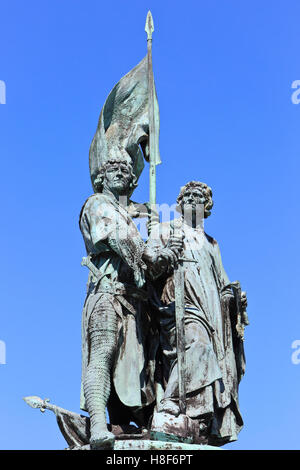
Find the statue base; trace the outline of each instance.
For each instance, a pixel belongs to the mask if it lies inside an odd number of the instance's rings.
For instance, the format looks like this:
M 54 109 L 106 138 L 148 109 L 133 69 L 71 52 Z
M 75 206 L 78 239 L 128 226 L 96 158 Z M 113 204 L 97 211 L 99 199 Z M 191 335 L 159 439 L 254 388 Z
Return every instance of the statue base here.
M 115 441 L 110 451 L 141 450 L 163 450 L 187 450 L 191 451 L 206 450 L 222 450 L 213 442 L 209 442 L 206 433 L 202 434 L 204 423 L 192 420 L 186 415 L 173 416 L 164 412 L 155 412 L 152 421 L 151 429 L 142 428 L 138 428 L 134 425 L 127 424 L 121 425 L 107 425 L 107 429 L 115 435 Z M 80 415 L 49 403 L 49 399 L 43 400 L 36 396 L 24 397 L 25 402 L 33 408 L 37 408 L 44 412 L 47 408 L 55 413 L 56 418 L 59 428 L 69 447 L 64 450 L 90 450 L 89 439 L 90 441 L 90 420 L 88 416 Z M 104 448 L 98 450 L 108 450 L 107 447 Z
M 171 450 L 192 451 L 217 450 L 222 450 L 218 447 L 208 445 L 196 444 L 191 444 L 179 442 L 170 442 L 155 440 L 139 440 L 127 439 L 125 440 L 115 440 L 114 448 L 110 451 L 141 451 L 145 450 L 154 451 L 160 450 L 167 451 Z M 90 450 L 90 445 L 85 445 L 83 446 L 76 446 L 66 449 L 69 450 Z
M 150 433 L 150 438 L 159 441 L 178 442 L 188 444 L 206 445 L 211 444 L 208 442 L 207 427 L 204 422 L 199 422 L 199 420 L 194 420 L 183 414 L 175 416 L 165 412 L 157 412 L 155 411 L 153 416 Z

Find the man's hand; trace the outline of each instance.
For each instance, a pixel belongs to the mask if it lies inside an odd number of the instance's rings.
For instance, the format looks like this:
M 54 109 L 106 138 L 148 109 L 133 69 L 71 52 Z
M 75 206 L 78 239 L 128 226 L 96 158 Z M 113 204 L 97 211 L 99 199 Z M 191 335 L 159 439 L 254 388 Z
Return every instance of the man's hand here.
M 167 243 L 166 248 L 172 250 L 176 257 L 178 259 L 183 249 L 183 237 L 172 235 L 169 239 Z
M 162 265 L 164 264 L 170 266 L 174 268 L 179 257 L 180 257 L 183 247 L 183 241 L 182 237 L 178 237 L 173 235 L 169 239 L 166 246 L 161 250 L 158 260 Z

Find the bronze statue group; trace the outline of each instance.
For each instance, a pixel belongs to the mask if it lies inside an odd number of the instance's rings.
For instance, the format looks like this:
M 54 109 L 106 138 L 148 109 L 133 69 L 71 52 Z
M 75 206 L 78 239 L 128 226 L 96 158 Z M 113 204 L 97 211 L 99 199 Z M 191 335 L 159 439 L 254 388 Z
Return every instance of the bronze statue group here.
M 235 289 L 236 285 L 230 282 L 223 267 L 219 247 L 215 239 L 205 233 L 202 219 L 209 217 L 213 205 L 211 188 L 202 182 L 192 181 L 181 188 L 177 201 L 180 217 L 162 223 L 150 211 L 148 227 L 148 239 L 144 241 L 132 218 L 140 216 L 139 206 L 130 199 L 138 181 L 131 160 L 120 157 L 107 159 L 100 167 L 94 178 L 94 194 L 85 202 L 80 215 L 80 227 L 86 248 L 90 270 L 87 294 L 83 310 L 82 327 L 82 375 L 81 408 L 90 414 L 90 445 L 92 449 L 113 448 L 115 434 L 107 428 L 106 409 L 111 425 L 127 425 L 132 422 L 149 433 L 150 439 L 203 443 L 219 446 L 235 440 L 243 425 L 238 402 L 238 387 L 245 370 L 243 335 L 237 324 L 242 328 L 248 323 L 245 310 L 247 305 L 246 294 Z M 178 320 L 180 294 L 183 302 L 181 330 Z M 182 286 L 175 276 L 182 269 Z

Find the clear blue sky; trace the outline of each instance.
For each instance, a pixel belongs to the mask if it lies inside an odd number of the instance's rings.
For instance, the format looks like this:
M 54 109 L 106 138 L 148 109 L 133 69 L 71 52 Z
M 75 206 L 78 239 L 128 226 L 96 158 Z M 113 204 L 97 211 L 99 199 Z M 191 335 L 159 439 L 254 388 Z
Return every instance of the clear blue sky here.
M 0 339 L 6 343 L 7 363 L 0 366 L 0 449 L 58 449 L 66 447 L 52 414 L 30 409 L 22 400 L 23 396 L 38 395 L 68 409 L 79 412 L 81 360 L 81 309 L 84 301 L 87 272 L 80 264 L 84 246 L 78 226 L 78 217 L 82 204 L 91 193 L 88 166 L 88 153 L 101 108 L 109 92 L 119 79 L 138 63 L 146 53 L 145 19 L 148 9 L 152 10 L 155 26 L 153 49 L 154 70 L 161 115 L 160 151 L 163 163 L 158 169 L 158 202 L 173 204 L 180 187 L 192 178 L 204 181 L 213 188 L 215 207 L 205 229 L 218 240 L 227 272 L 232 280 L 239 279 L 248 293 L 250 325 L 246 332 L 247 371 L 240 388 L 240 403 L 245 425 L 238 442 L 225 447 L 229 449 L 299 449 L 299 409 L 300 365 L 291 364 L 292 342 L 300 337 L 298 292 L 299 288 L 299 195 L 300 105 L 291 104 L 292 82 L 300 78 L 299 47 L 299 1 L 218 0 L 202 1 L 115 0 L 111 2 L 68 0 L 12 1 L 0 3 L 0 79 L 6 82 L 6 105 L 0 104 L 1 201 L 1 308 Z M 145 170 L 134 198 L 142 203 L 148 199 L 148 175 Z

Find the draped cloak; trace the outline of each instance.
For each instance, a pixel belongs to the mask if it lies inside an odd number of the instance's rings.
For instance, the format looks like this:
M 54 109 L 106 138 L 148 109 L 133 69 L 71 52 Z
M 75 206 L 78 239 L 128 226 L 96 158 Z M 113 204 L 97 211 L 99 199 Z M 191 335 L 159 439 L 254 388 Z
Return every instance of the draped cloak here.
M 93 254 L 93 262 L 98 269 L 101 280 L 97 282 L 90 273 L 87 288 L 87 294 L 82 313 L 82 374 L 80 408 L 86 410 L 83 383 L 89 359 L 89 338 L 88 331 L 89 319 L 97 302 L 101 302 L 101 297 L 106 296 L 118 318 L 118 346 L 112 372 L 112 378 L 116 393 L 122 403 L 129 407 L 140 407 L 148 405 L 154 401 L 154 372 L 156 348 L 158 342 L 152 327 L 151 319 L 147 307 L 147 293 L 145 289 L 137 289 L 134 280 L 134 270 L 143 275 L 144 266 L 141 259 L 144 248 L 144 243 L 134 223 L 126 210 L 112 197 L 98 193 L 91 196 L 83 206 L 80 217 L 80 227 L 88 254 Z M 108 237 L 112 237 L 116 245 L 114 251 L 107 243 Z
M 232 295 L 229 280 L 222 263 L 220 252 L 217 242 L 205 233 L 202 228 L 192 228 L 180 218 L 173 221 L 160 224 L 151 233 L 148 243 L 149 247 L 157 251 L 164 247 L 173 231 L 179 229 L 183 231 L 184 241 L 182 257 L 197 261 L 184 263 L 185 327 L 186 333 L 201 330 L 208 340 L 203 345 L 199 336 L 186 343 L 185 354 L 187 405 L 186 414 L 191 418 L 199 418 L 206 415 L 213 415 L 212 432 L 220 444 L 235 440 L 243 424 L 238 405 L 238 385 L 240 378 L 237 371 L 237 360 L 244 365 L 244 356 L 236 358 L 239 351 L 235 351 L 234 340 L 235 334 L 229 309 L 222 308 L 222 295 L 226 292 Z M 174 272 L 164 273 L 157 283 L 161 284 L 160 329 L 161 327 L 160 341 L 163 354 L 163 365 L 165 381 L 165 389 L 164 398 L 178 400 L 178 377 L 176 347 L 175 301 Z

